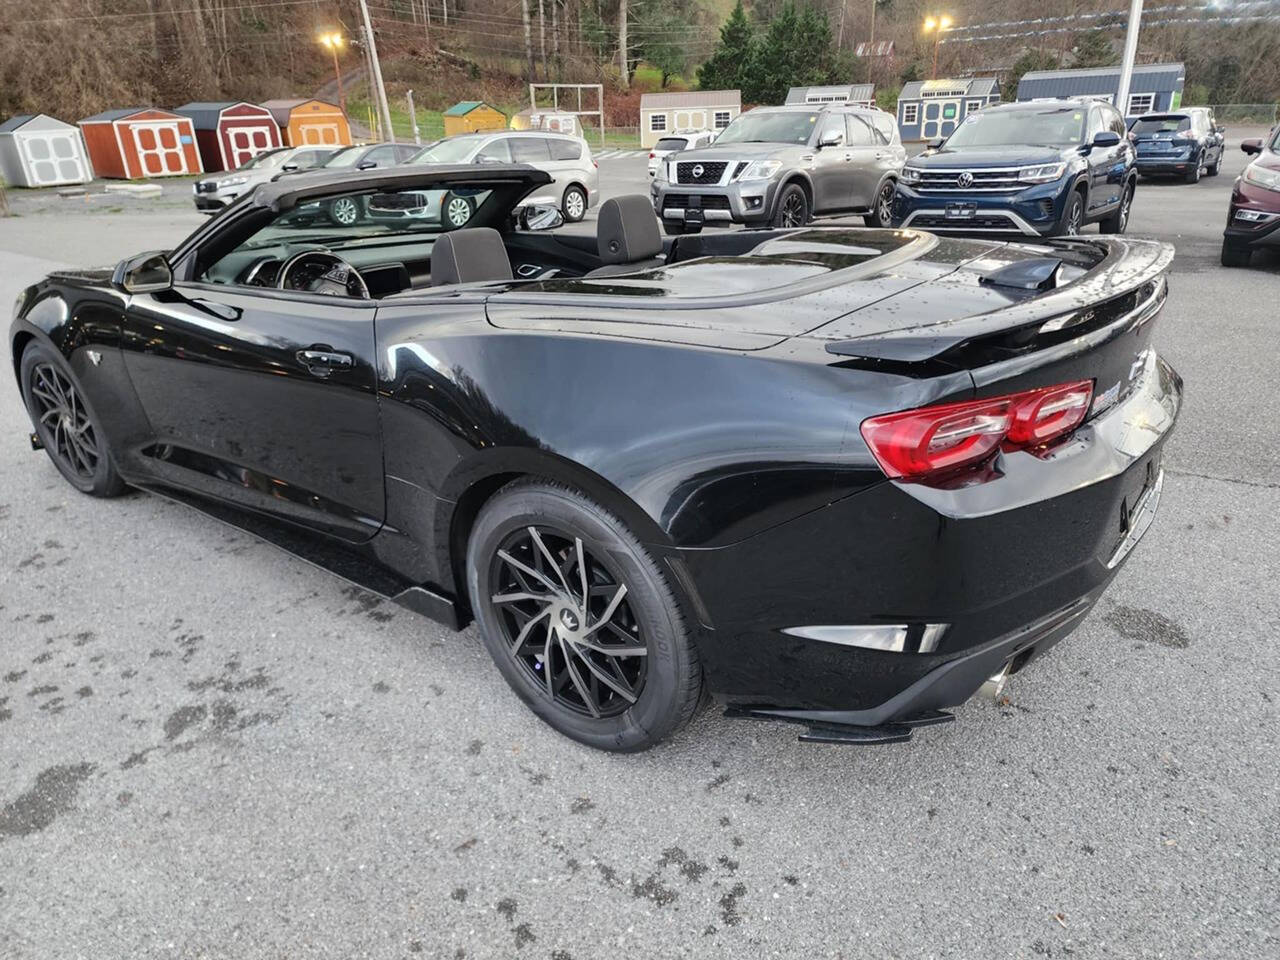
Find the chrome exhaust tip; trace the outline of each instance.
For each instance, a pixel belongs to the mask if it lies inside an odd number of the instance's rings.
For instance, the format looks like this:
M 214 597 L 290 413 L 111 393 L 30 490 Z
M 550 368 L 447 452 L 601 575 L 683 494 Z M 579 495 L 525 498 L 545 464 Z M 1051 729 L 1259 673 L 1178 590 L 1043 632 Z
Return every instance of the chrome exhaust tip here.
M 1001 670 L 987 679 L 978 690 L 977 695 L 993 702 L 997 701 L 1003 692 L 1009 677 L 1010 665 L 1006 663 Z

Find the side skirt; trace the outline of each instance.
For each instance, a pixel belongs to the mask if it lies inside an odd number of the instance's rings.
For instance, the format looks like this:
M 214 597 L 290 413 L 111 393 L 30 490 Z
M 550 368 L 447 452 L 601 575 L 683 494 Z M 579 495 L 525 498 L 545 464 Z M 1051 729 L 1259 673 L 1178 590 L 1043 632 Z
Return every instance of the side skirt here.
M 455 630 L 460 630 L 467 622 L 454 598 L 404 578 L 354 549 L 325 541 L 315 535 L 262 515 L 236 509 L 225 504 L 172 488 L 140 482 L 139 487 L 156 496 L 193 509 L 209 517 L 255 537 L 360 588 Z

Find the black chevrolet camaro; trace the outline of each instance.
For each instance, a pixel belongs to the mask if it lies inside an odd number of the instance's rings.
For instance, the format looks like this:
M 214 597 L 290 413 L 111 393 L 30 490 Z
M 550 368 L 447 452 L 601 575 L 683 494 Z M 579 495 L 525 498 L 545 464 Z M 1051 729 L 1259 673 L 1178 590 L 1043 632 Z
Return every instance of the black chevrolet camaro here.
M 260 186 L 170 251 L 133 257 L 112 270 L 62 271 L 23 291 L 10 334 L 17 378 L 33 424 L 32 442 L 79 491 L 105 497 L 134 486 L 181 501 L 244 528 L 398 603 L 458 628 L 473 618 L 500 672 L 534 712 L 564 734 L 601 749 L 637 750 L 659 742 L 688 721 L 707 692 L 737 715 L 803 722 L 809 739 L 843 742 L 899 741 L 1040 654 L 1078 626 L 1150 523 L 1162 488 L 1161 452 L 1181 406 L 1181 380 L 1150 346 L 1172 248 L 1113 236 L 1021 243 L 944 239 L 918 231 L 831 227 L 722 232 L 663 239 L 646 197 L 621 197 L 601 205 L 596 236 L 566 234 L 537 200 L 548 176 L 525 166 L 438 166 L 296 176 Z M 475 211 L 464 229 L 420 217 L 340 226 L 294 215 L 299 207 L 349 196 L 415 211 L 433 191 L 470 197 Z

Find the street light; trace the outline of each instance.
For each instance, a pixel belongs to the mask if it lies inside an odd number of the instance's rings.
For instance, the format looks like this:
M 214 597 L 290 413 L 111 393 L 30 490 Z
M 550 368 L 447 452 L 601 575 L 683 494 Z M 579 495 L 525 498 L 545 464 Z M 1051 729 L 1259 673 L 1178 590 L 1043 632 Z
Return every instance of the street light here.
M 930 16 L 924 21 L 923 28 L 924 33 L 934 32 L 935 38 L 931 79 L 937 79 L 937 64 L 941 33 L 950 27 L 953 23 L 953 19 L 946 15 L 936 17 Z
M 346 112 L 341 70 L 338 55 L 339 49 L 343 47 L 345 40 L 340 33 L 335 32 L 322 34 L 319 38 L 319 42 L 331 51 L 334 65 L 337 83 L 340 108 L 345 115 Z

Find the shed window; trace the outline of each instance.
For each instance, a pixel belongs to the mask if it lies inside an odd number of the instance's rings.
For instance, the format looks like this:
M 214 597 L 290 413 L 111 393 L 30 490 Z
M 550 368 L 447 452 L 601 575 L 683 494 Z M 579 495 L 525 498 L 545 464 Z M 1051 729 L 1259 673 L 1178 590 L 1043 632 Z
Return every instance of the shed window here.
M 902 113 L 902 123 L 905 125 L 914 125 L 918 123 L 919 119 L 918 115 L 919 107 L 918 103 L 904 103 Z
M 650 114 L 649 122 L 651 131 L 665 131 L 667 128 L 667 118 L 665 114 L 660 113 Z
M 1154 93 L 1135 93 L 1130 95 L 1128 105 L 1127 113 L 1130 115 L 1142 114 L 1152 110 L 1154 105 Z
M 714 129 L 722 129 L 728 126 L 731 121 L 731 111 L 716 111 L 714 114 Z
M 983 104 L 982 100 L 967 100 L 965 106 L 966 114 L 971 114 L 981 109 Z

